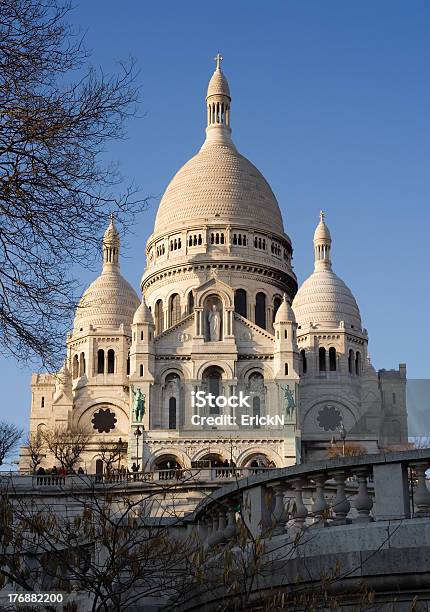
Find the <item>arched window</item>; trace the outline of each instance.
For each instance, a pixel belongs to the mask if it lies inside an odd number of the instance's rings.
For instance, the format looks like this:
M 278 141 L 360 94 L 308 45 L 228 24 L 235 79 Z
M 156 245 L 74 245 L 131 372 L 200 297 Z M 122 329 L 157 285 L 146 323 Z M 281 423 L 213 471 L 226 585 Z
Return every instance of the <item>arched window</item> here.
M 86 367 L 85 359 L 85 355 L 83 352 L 80 354 L 79 363 L 79 376 L 83 376 L 85 375 Z
M 332 371 L 336 371 L 337 367 L 336 350 L 334 347 L 330 347 L 329 350 L 329 370 Z
M 266 330 L 266 295 L 260 291 L 256 296 L 255 313 L 255 323 L 262 328 Z
M 98 458 L 96 461 L 96 475 L 100 476 L 103 475 L 104 464 L 102 459 Z
M 361 371 L 361 354 L 358 350 L 356 353 L 355 364 L 355 371 L 356 375 L 360 375 Z
M 246 318 L 247 316 L 247 294 L 246 290 L 242 289 L 237 289 L 235 292 L 235 312 Z
M 288 363 L 285 363 L 284 372 L 285 375 L 288 375 L 289 373 L 289 367 Z
M 112 375 L 115 371 L 115 353 L 113 349 L 109 349 L 107 353 L 107 373 Z
M 282 299 L 278 296 L 277 295 L 274 299 L 273 304 L 273 323 L 275 320 L 276 314 L 282 302 Z
M 102 374 L 104 373 L 105 365 L 105 354 L 103 349 L 99 349 L 97 353 L 97 372 L 98 374 Z
M 176 429 L 176 406 L 177 402 L 175 397 L 170 397 L 169 402 L 169 429 Z
M 164 327 L 164 323 L 163 318 L 164 318 L 163 307 L 163 303 L 161 299 L 157 300 L 157 301 L 155 305 L 155 332 L 157 335 L 163 332 Z
M 143 377 L 144 373 L 144 368 L 143 364 L 140 364 L 139 369 L 139 373 L 140 377 Z
M 192 290 L 190 291 L 189 291 L 187 299 L 187 313 L 190 314 L 194 311 L 194 295 Z
M 326 350 L 324 347 L 320 347 L 319 350 L 319 371 L 326 371 Z
M 221 383 L 222 379 L 222 370 L 216 366 L 212 366 L 207 368 L 203 374 L 203 379 L 207 392 L 207 393 L 211 393 L 217 398 L 221 393 L 222 387 Z M 209 406 L 209 414 L 219 414 L 219 407 L 213 402 L 213 406 Z
M 79 374 L 79 358 L 77 354 L 75 354 L 73 360 L 73 369 L 72 367 L 73 373 L 73 377 L 74 379 L 78 378 Z
M 354 370 L 354 353 L 352 349 L 349 350 L 348 363 L 348 367 L 349 373 L 353 374 Z
M 140 340 L 143 341 L 144 339 L 144 333 L 142 330 L 140 333 Z
M 45 406 L 45 398 L 43 395 L 41 398 L 41 408 L 44 408 Z
M 180 321 L 181 315 L 180 302 L 180 298 L 179 294 L 173 294 L 170 298 L 169 315 L 170 327 L 176 324 Z
M 301 370 L 303 374 L 306 374 L 307 372 L 307 362 L 306 353 L 304 349 L 303 348 L 300 352 L 301 366 Z
M 126 364 L 126 374 L 129 375 L 130 373 L 130 352 L 128 352 Z
M 252 401 L 253 411 L 253 417 L 257 419 L 254 421 L 253 426 L 255 428 L 259 428 L 260 426 L 260 422 L 259 422 L 261 414 L 261 401 L 260 397 L 256 396 L 254 396 Z

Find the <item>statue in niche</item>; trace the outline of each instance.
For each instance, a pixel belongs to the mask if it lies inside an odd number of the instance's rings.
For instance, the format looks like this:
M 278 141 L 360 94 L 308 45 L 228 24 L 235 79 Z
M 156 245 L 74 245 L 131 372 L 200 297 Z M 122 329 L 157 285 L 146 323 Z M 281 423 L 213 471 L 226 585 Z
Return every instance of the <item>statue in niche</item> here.
M 132 384 L 131 389 L 133 396 L 133 402 L 132 406 L 133 414 L 135 422 L 141 423 L 145 412 L 145 403 L 146 395 L 142 393 L 140 388 L 135 389 Z
M 221 341 L 221 314 L 218 309 L 216 304 L 212 304 L 211 308 L 209 311 L 208 315 L 209 333 L 209 337 L 210 341 Z

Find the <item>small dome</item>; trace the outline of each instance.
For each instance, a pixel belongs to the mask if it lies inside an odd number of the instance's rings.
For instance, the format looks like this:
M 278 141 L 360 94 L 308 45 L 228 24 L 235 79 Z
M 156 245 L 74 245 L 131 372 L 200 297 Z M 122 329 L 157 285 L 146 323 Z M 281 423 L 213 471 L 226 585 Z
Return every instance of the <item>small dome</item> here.
M 142 300 L 134 315 L 133 320 L 133 324 L 153 324 L 153 319 L 151 311 L 147 305 L 144 297 L 142 297 Z
M 82 296 L 76 311 L 74 326 L 75 331 L 91 326 L 98 327 L 117 327 L 122 324 L 129 328 L 134 314 L 139 305 L 139 299 L 136 292 L 120 273 L 116 267 L 106 269 L 87 289 Z
M 105 243 L 116 244 L 119 246 L 120 242 L 120 238 L 119 233 L 114 223 L 114 218 L 112 214 L 111 217 L 110 222 L 104 234 L 103 241 Z
M 339 322 L 344 321 L 347 328 L 361 329 L 361 317 L 357 303 L 349 288 L 332 270 L 327 269 L 314 272 L 300 287 L 294 299 L 292 306 L 299 326 L 305 327 L 311 324 L 335 328 L 339 327 Z
M 281 323 L 294 322 L 296 321 L 294 313 L 288 300 L 286 294 L 284 294 L 284 298 L 282 303 L 278 309 L 276 313 L 275 319 L 274 323 Z
M 230 97 L 230 91 L 228 82 L 224 74 L 221 69 L 216 69 L 211 78 L 208 87 L 207 94 L 207 98 L 213 95 L 222 95 Z

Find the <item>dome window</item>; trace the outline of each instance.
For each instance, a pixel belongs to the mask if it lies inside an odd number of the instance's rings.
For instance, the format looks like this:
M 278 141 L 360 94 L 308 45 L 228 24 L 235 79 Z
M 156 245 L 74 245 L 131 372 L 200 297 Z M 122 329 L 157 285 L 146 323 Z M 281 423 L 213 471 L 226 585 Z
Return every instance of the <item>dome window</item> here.
M 321 372 L 325 372 L 326 370 L 326 350 L 324 347 L 320 347 L 319 350 L 319 371 Z
M 235 292 L 235 312 L 246 318 L 247 316 L 247 292 L 243 289 L 237 289 Z
M 103 349 L 99 349 L 97 353 L 97 373 L 99 374 L 103 374 L 105 369 L 105 354 Z
M 115 371 L 115 353 L 113 349 L 109 349 L 107 353 L 107 373 L 112 375 Z
M 194 295 L 192 289 L 190 292 L 189 290 L 187 301 L 187 311 L 188 315 L 192 313 L 194 310 Z
M 163 332 L 164 327 L 163 314 L 163 303 L 161 299 L 158 299 L 155 305 L 155 332 L 157 335 Z
M 332 371 L 336 371 L 337 367 L 337 363 L 336 350 L 334 347 L 330 347 L 329 350 L 329 370 Z
M 349 350 L 348 363 L 348 369 L 350 374 L 354 373 L 353 372 L 354 366 L 354 353 L 352 349 Z
M 361 354 L 358 350 L 356 353 L 355 364 L 355 371 L 356 375 L 360 375 L 361 373 Z
M 85 359 L 85 355 L 83 352 L 80 354 L 79 361 L 79 376 L 81 377 L 85 375 L 86 371 L 86 364 Z
M 180 297 L 177 293 L 172 295 L 170 299 L 169 316 L 169 322 L 170 326 L 176 325 L 180 321 L 181 317 L 181 312 Z
M 260 328 L 266 329 L 266 295 L 260 291 L 256 296 L 255 311 L 255 322 Z
M 79 359 L 78 354 L 75 354 L 73 360 L 73 368 L 72 366 L 73 377 L 74 379 L 78 378 L 79 374 Z
M 302 375 L 307 373 L 307 362 L 306 353 L 304 349 L 303 348 L 300 352 L 301 368 Z

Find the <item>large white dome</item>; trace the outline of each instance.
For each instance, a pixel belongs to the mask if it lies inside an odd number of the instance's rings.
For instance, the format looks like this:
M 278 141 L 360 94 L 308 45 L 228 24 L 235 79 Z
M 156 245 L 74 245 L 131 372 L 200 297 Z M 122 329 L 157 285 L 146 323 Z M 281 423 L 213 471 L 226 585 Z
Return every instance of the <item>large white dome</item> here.
M 200 151 L 181 168 L 169 184 L 161 201 L 156 218 L 154 233 L 158 234 L 178 229 L 192 221 L 201 222 L 212 222 L 218 218 L 275 232 L 283 235 L 283 224 L 280 210 L 276 199 L 268 183 L 255 166 L 237 151 L 233 144 L 214 141 L 207 141 Z

